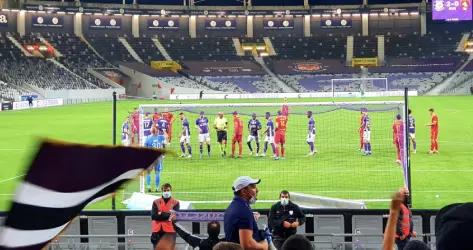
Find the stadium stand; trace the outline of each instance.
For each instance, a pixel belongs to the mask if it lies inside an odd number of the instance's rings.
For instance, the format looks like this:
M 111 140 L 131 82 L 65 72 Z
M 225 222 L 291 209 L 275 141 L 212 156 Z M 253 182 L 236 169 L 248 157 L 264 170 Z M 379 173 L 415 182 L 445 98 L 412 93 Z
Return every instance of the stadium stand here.
M 151 62 L 149 61 L 158 60 L 165 60 L 165 59 L 151 39 L 151 38 L 144 36 L 143 36 L 139 38 L 127 38 L 127 40 L 132 47 L 134 48 L 135 52 L 139 55 L 141 59 L 143 59 L 145 64 L 149 64 Z
M 240 58 L 236 54 L 232 39 L 230 37 L 216 38 L 189 38 L 185 37 L 175 38 L 168 38 L 164 37 L 159 39 L 163 45 L 173 59 L 179 61 L 192 60 L 219 61 L 226 61 L 237 60 Z
M 87 38 L 90 43 L 100 55 L 101 55 L 107 60 L 112 63 L 116 65 L 120 62 L 131 62 L 135 61 L 134 59 L 123 45 L 119 42 L 117 37 L 110 37 L 106 35 L 102 36 L 96 35 L 92 35 L 87 37 Z
M 377 37 L 363 37 L 358 36 L 354 37 L 354 57 L 377 57 Z
M 11 85 L 5 82 L 0 80 L 0 101 L 12 101 L 16 100 L 19 96 L 29 93 L 27 91 L 23 90 L 20 88 L 13 85 Z
M 270 37 L 277 54 L 276 58 L 279 59 L 338 59 L 345 60 L 346 42 L 346 37 L 330 35 L 326 37 L 319 36 L 315 37 Z
M 46 39 L 64 56 L 58 59 L 61 63 L 74 72 L 93 84 L 101 88 L 111 88 L 108 84 L 102 82 L 87 72 L 87 68 L 109 68 L 114 66 L 95 54 L 81 38 L 69 33 L 60 33 L 58 34 L 49 32 L 41 35 Z

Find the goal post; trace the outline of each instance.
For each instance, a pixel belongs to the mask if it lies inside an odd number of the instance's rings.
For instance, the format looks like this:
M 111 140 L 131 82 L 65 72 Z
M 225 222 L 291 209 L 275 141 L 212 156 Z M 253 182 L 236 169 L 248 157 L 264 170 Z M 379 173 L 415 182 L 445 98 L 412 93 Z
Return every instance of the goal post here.
M 401 168 L 396 162 L 396 150 L 393 145 L 392 130 L 393 121 L 398 113 L 405 121 L 406 117 L 404 101 L 364 101 L 362 102 L 303 102 L 285 103 L 289 109 L 285 145 L 285 159 L 275 160 L 272 156 L 272 144 L 268 142 L 266 156 L 260 157 L 265 147 L 265 136 L 260 135 L 258 157 L 255 156 L 257 146 L 254 140 L 250 142 L 254 153 L 250 155 L 250 149 L 247 143 L 249 136 L 247 126 L 254 112 L 262 125 L 261 134 L 266 128 L 265 112 L 271 113 L 272 122 L 276 123 L 277 111 L 281 110 L 281 103 L 225 103 L 203 104 L 143 104 L 138 107 L 142 123 L 145 113 L 170 112 L 176 117 L 172 125 L 173 139 L 166 147 L 181 155 L 180 135 L 181 127 L 179 113 L 183 112 L 190 124 L 190 145 L 192 149 L 192 158 L 166 157 L 163 161 L 163 167 L 160 180 L 162 184 L 168 182 L 172 184 L 174 197 L 193 203 L 195 208 L 223 208 L 232 199 L 231 184 L 237 176 L 246 175 L 262 179 L 260 187 L 259 204 L 275 202 L 281 189 L 308 195 L 367 202 L 368 207 L 378 207 L 380 202 L 387 202 L 391 194 L 401 186 L 409 186 L 407 141 L 408 137 L 404 136 Z M 360 110 L 367 111 L 371 124 L 371 143 L 373 154 L 365 156 L 360 150 Z M 243 123 L 243 158 L 231 158 L 233 127 L 233 119 L 232 114 L 236 110 Z M 218 112 L 222 112 L 228 121 L 226 157 L 222 156 L 213 124 Z M 205 143 L 201 150 L 196 122 L 202 111 L 209 121 L 211 153 L 208 157 Z M 315 145 L 317 154 L 308 156 L 310 149 L 307 136 L 308 123 L 307 111 L 312 111 L 316 126 Z M 144 185 L 144 176 L 140 180 L 126 185 L 124 198 L 128 197 L 134 192 L 146 192 Z M 140 130 L 140 146 L 145 138 Z M 281 145 L 277 145 L 279 157 L 282 153 Z M 402 133 L 408 135 L 404 125 Z M 234 152 L 238 153 L 238 142 Z M 201 160 L 200 151 L 204 154 Z

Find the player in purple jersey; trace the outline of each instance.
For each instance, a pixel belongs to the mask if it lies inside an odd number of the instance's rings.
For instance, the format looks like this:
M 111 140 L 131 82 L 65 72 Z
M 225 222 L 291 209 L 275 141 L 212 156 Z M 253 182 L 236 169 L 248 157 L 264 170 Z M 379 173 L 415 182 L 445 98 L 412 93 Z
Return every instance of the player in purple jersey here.
M 273 153 L 273 156 L 275 160 L 278 160 L 279 158 L 276 154 L 276 146 L 274 142 L 275 132 L 275 127 L 273 122 L 271 118 L 271 116 L 269 112 L 266 112 L 265 115 L 266 121 L 267 119 L 266 127 L 265 131 L 263 133 L 265 136 L 264 142 L 265 140 L 263 154 L 260 156 L 266 156 L 267 148 L 268 148 L 268 144 L 271 144 L 272 149 Z
M 202 160 L 203 154 L 203 144 L 205 143 L 207 146 L 208 156 L 210 157 L 211 148 L 210 145 L 209 124 L 208 118 L 206 117 L 205 116 L 203 111 L 200 112 L 200 116 L 196 121 L 196 126 L 199 132 L 199 141 L 200 157 Z
M 179 114 L 182 126 L 182 128 L 180 140 L 180 145 L 182 154 L 181 157 L 185 157 L 190 158 L 192 157 L 192 150 L 190 142 L 190 125 L 188 121 L 183 112 L 182 112 Z M 188 151 L 188 155 L 186 157 L 185 146 L 187 146 Z
M 316 127 L 315 121 L 313 117 L 313 112 L 311 111 L 307 111 L 308 124 L 307 143 L 309 146 L 310 151 L 309 152 L 307 156 L 313 156 L 317 151 L 315 147 L 315 143 Z
M 408 111 L 408 117 L 409 135 L 409 139 L 411 143 L 412 141 L 413 149 L 413 153 L 416 154 L 416 144 L 415 129 L 416 125 L 415 123 L 415 119 L 412 114 L 412 112 L 409 108 Z
M 370 132 L 371 134 L 370 127 L 371 125 L 369 116 L 368 115 L 368 111 L 365 107 L 363 110 L 362 108 L 363 115 L 362 117 L 361 128 L 363 131 L 363 137 L 364 155 L 367 156 L 371 155 L 372 154 L 371 147 L 371 141 Z
M 252 114 L 252 118 L 248 123 L 248 127 L 249 135 L 247 140 L 247 144 L 250 150 L 250 155 L 253 155 L 253 150 L 251 144 L 251 143 L 254 139 L 256 143 L 256 156 L 258 156 L 260 148 L 259 137 L 259 131 L 262 127 L 261 124 L 257 118 L 256 114 L 254 113 Z
M 146 112 L 144 118 L 143 116 L 142 123 L 143 133 L 144 139 L 142 143 L 144 143 L 145 142 L 147 137 L 151 135 L 151 129 L 153 126 L 153 121 L 151 116 L 150 118 L 150 113 Z
M 157 134 L 159 141 L 163 148 L 165 148 L 166 142 L 167 137 L 168 139 L 169 123 L 162 115 L 156 122 Z

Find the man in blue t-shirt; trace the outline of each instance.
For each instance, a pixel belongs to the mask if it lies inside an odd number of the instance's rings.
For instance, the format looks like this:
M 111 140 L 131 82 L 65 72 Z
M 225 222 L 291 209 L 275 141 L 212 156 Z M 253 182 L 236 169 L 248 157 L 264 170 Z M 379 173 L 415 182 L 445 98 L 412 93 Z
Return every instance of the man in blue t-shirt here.
M 229 242 L 239 243 L 243 249 L 255 249 L 268 250 L 268 242 L 263 238 L 265 237 L 258 229 L 254 215 L 250 207 L 250 205 L 255 203 L 258 191 L 256 184 L 260 183 L 260 179 L 253 179 L 247 176 L 240 176 L 234 181 L 233 186 L 234 196 L 233 200 L 225 211 L 224 216 L 224 222 L 225 240 Z

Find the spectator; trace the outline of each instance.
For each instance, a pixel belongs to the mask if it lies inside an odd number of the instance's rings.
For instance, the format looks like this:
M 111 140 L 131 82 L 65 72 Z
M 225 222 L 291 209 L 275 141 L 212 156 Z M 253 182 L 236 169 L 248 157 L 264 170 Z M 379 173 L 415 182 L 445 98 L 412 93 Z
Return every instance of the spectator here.
M 295 235 L 290 236 L 284 243 L 282 246 L 281 250 L 312 250 L 314 249 L 310 241 L 304 236 L 295 234 Z
M 204 91 L 205 90 L 201 90 L 199 93 L 199 100 L 202 100 Z
M 27 98 L 27 99 L 30 109 L 33 105 L 33 98 L 30 94 Z
M 271 231 L 273 235 L 273 241 L 276 248 L 280 249 L 284 242 L 291 236 L 297 233 L 297 227 L 305 223 L 305 216 L 301 210 L 298 205 L 290 201 L 290 195 L 288 191 L 284 190 L 279 194 L 280 201 L 272 206 L 269 215 L 269 224 Z
M 225 211 L 224 216 L 224 228 L 226 241 L 237 243 L 241 245 L 243 249 L 247 249 L 264 250 L 268 249 L 268 242 L 266 242 L 259 231 L 252 211 L 249 205 L 256 204 L 258 189 L 255 185 L 260 183 L 260 179 L 253 179 L 247 176 L 240 176 L 234 181 L 233 186 L 234 196 L 233 200 Z
M 212 250 L 243 250 L 243 249 L 239 244 L 231 242 L 221 242 L 214 246 Z
M 199 250 L 212 250 L 215 245 L 216 245 L 223 240 L 219 238 L 220 230 L 220 224 L 216 221 L 212 221 L 208 223 L 207 227 L 208 239 L 203 239 L 193 235 L 181 228 L 180 224 L 174 224 L 177 234 L 185 241 L 194 248 L 199 247 Z
M 396 244 L 399 250 L 403 250 L 404 246 L 407 244 L 411 237 L 416 237 L 416 233 L 413 229 L 412 215 L 411 211 L 408 206 L 409 192 L 406 188 L 401 188 L 400 191 L 402 202 L 400 206 L 399 214 L 396 226 Z
M 425 243 L 421 241 L 417 240 L 411 240 L 405 245 L 404 250 L 430 250 L 431 248 Z
M 398 192 L 393 195 L 391 202 L 388 220 L 387 219 L 387 224 L 385 229 L 383 243 L 383 250 L 392 250 L 394 247 L 394 243 L 396 235 L 396 228 L 399 215 L 401 209 L 401 205 L 403 202 L 403 198 L 401 192 Z
M 435 224 L 436 244 L 437 250 L 450 250 L 448 249 L 462 250 L 471 249 L 473 245 L 473 239 L 472 235 L 473 229 L 473 203 L 465 203 L 463 204 L 455 204 L 449 205 L 443 208 L 438 212 Z
M 152 230 L 151 239 L 154 249 L 162 249 L 168 249 L 164 247 L 168 245 L 171 240 L 172 244 L 172 248 L 169 249 L 174 249 L 175 242 L 176 236 L 176 232 L 173 225 L 173 221 L 175 221 L 176 217 L 175 211 L 178 211 L 180 206 L 179 201 L 173 198 L 171 194 L 172 186 L 168 183 L 164 183 L 161 188 L 162 192 L 162 197 L 154 200 L 152 207 L 151 214 L 152 219 L 151 226 Z M 165 238 L 167 240 L 161 244 L 161 239 Z

